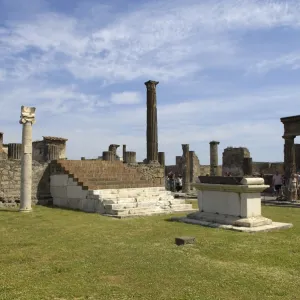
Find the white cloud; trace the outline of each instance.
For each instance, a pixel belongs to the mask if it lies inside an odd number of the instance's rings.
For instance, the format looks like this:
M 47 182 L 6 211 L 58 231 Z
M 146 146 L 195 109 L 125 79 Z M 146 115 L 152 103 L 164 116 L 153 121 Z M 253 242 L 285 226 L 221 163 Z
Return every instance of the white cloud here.
M 145 89 L 143 82 L 149 79 L 159 80 L 158 99 L 159 149 L 167 153 L 167 163 L 173 162 L 175 155 L 181 154 L 181 143 L 190 143 L 191 150 L 195 150 L 203 163 L 209 163 L 209 140 L 220 139 L 220 152 L 227 146 L 248 146 L 255 160 L 282 160 L 282 126 L 279 117 L 295 114 L 294 107 L 299 107 L 300 91 L 298 87 L 279 87 L 261 91 L 237 77 L 255 61 L 260 61 L 253 69 L 265 72 L 283 65 L 298 69 L 299 61 L 298 49 L 291 49 L 292 54 L 266 60 L 265 56 L 252 50 L 247 34 L 267 33 L 277 27 L 284 27 L 299 32 L 300 22 L 300 6 L 299 2 L 234 0 L 218 1 L 158 1 L 137 5 L 127 12 L 115 12 L 113 7 L 100 6 L 92 2 L 85 2 L 72 13 L 50 12 L 43 1 L 35 0 L 31 16 L 29 9 L 23 18 L 21 12 L 8 20 L 0 30 L 0 108 L 4 111 L 0 123 L 6 140 L 14 142 L 20 138 L 19 113 L 21 104 L 37 106 L 37 122 L 34 126 L 34 138 L 39 138 L 43 135 L 63 136 L 68 138 L 68 158 L 96 157 L 112 143 L 126 143 L 129 149 L 136 151 L 139 160 L 145 159 L 146 131 Z M 269 148 L 262 154 L 259 149 L 267 142 Z M 236 90 L 241 83 L 240 92 Z M 285 105 L 292 102 L 294 106 Z
M 142 95 L 141 97 L 140 93 L 134 92 L 123 92 L 121 93 L 112 93 L 110 101 L 115 104 L 126 104 L 124 105 L 137 104 L 141 102 Z
M 257 72 L 261 74 L 265 74 L 273 70 L 285 68 L 290 68 L 288 69 L 295 70 L 300 69 L 300 52 L 295 52 L 297 53 L 291 53 L 283 55 L 280 56 L 270 60 L 264 60 L 257 63 L 248 70 L 248 73 L 255 72 Z

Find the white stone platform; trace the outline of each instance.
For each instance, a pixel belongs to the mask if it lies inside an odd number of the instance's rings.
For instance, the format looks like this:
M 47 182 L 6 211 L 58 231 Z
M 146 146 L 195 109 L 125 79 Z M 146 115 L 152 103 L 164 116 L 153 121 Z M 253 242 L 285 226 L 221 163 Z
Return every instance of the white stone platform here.
M 66 175 L 52 175 L 50 178 L 50 184 L 51 194 L 53 198 L 53 205 L 59 207 L 80 210 L 87 212 L 99 213 L 103 215 L 119 218 L 145 216 L 160 214 L 166 214 L 180 212 L 190 212 L 195 211 L 190 204 L 186 204 L 184 200 L 180 199 L 175 199 L 170 192 L 163 187 L 131 188 L 123 189 L 84 190 L 71 178 Z
M 192 185 L 198 189 L 198 203 L 199 211 L 188 215 L 182 218 L 173 218 L 170 220 L 211 227 L 235 230 L 239 231 L 252 232 L 266 231 L 291 228 L 293 224 L 273 222 L 271 219 L 266 218 L 261 215 L 261 196 L 260 194 L 266 187 L 262 178 L 243 178 L 240 184 L 233 185 L 223 184 L 204 184 L 200 183 Z

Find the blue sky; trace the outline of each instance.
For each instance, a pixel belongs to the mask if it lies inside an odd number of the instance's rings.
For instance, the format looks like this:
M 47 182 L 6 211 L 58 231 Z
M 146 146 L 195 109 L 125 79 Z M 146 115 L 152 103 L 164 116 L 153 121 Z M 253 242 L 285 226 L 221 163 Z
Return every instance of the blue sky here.
M 4 132 L 4 143 L 19 142 L 21 138 L 21 128 L 18 123 L 21 105 L 36 106 L 36 121 L 33 132 L 34 140 L 40 139 L 43 135 L 58 136 L 68 138 L 67 155 L 69 159 L 98 157 L 112 143 L 127 144 L 127 150 L 136 151 L 138 160 L 146 158 L 146 89 L 143 83 L 150 79 L 160 82 L 157 88 L 159 134 L 159 151 L 165 151 L 168 165 L 175 163 L 175 155 L 181 155 L 181 144 L 190 143 L 190 149 L 196 152 L 202 164 L 209 164 L 209 140 L 220 140 L 219 150 L 220 164 L 223 150 L 228 146 L 248 148 L 254 161 L 283 161 L 283 127 L 280 121 L 281 117 L 300 114 L 300 1 L 239 1 L 235 0 L 213 1 L 208 0 L 164 1 L 126 1 L 22 0 L 0 0 L 0 105 L 1 109 L 0 130 Z

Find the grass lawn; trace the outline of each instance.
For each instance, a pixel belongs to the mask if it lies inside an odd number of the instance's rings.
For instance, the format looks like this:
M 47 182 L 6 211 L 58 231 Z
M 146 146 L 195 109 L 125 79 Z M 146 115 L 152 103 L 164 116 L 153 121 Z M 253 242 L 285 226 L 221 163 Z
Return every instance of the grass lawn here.
M 113 300 L 138 299 L 144 300 L 171 299 L 181 300 L 208 299 L 252 299 L 300 299 L 300 208 L 263 207 L 263 215 L 276 221 L 291 222 L 295 225 L 292 229 L 274 232 L 249 234 L 165 221 L 166 216 L 159 216 L 120 220 L 87 213 L 43 207 L 35 207 L 33 213 L 26 214 L 10 211 L 0 211 L 0 300 L 26 299 L 30 300 L 55 299 L 100 299 Z M 190 235 L 196 237 L 196 245 L 177 247 L 174 243 L 175 236 Z

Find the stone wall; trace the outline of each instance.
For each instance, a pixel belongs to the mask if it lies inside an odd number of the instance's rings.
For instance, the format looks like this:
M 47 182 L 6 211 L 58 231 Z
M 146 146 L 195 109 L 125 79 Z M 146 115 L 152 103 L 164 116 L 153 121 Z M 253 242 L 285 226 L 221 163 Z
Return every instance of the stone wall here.
M 19 203 L 20 199 L 20 191 L 21 169 L 21 160 L 0 160 L 0 206 L 15 206 Z M 40 204 L 46 204 L 51 198 L 50 191 L 49 168 L 47 163 L 39 163 L 33 160 L 32 168 L 33 166 L 32 181 L 32 196 L 33 204 L 39 203 Z
M 267 162 L 253 162 L 252 167 L 253 165 L 252 169 L 254 174 L 256 173 L 263 174 L 275 174 L 276 170 L 277 171 L 282 174 L 284 173 L 284 168 L 283 170 L 284 165 L 283 162 L 277 162 L 273 163 Z
M 224 149 L 223 155 L 222 170 L 222 176 L 224 176 L 226 172 L 230 172 L 233 176 L 242 176 L 244 175 L 243 168 L 243 162 L 244 158 L 249 157 L 250 157 L 250 153 L 248 149 L 243 147 L 234 148 L 232 147 L 226 147 L 228 148 Z

